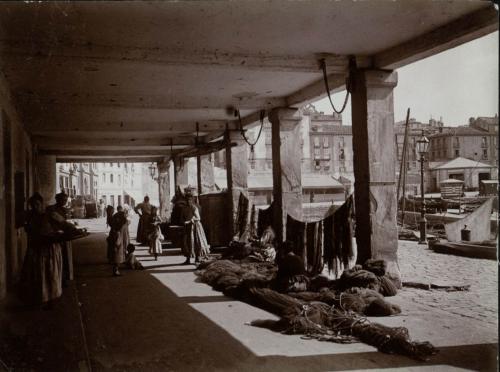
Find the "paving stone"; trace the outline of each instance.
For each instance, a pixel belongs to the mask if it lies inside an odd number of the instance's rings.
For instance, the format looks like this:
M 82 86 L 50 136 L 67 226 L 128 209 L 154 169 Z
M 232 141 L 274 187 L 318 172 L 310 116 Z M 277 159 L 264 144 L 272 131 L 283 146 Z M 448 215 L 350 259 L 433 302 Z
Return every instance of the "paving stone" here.
M 487 326 L 498 323 L 498 295 L 497 266 L 495 261 L 448 255 L 436 253 L 414 242 L 399 241 L 398 258 L 403 281 L 410 281 L 443 285 L 470 285 L 470 290 L 462 292 L 448 292 L 441 290 L 434 290 L 428 291 L 410 288 L 405 288 L 397 294 L 414 302 L 434 308 L 438 308 L 451 314 L 474 319 Z

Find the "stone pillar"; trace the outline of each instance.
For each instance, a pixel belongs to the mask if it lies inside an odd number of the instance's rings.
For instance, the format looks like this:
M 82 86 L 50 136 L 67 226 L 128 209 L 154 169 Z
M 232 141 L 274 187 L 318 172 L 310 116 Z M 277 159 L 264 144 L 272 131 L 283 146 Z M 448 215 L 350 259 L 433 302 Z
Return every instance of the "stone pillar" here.
M 197 156 L 197 168 L 198 190 L 198 195 L 215 191 L 215 186 L 214 165 L 212 160 L 212 156 L 210 153 L 209 155 Z
M 232 217 L 229 219 L 231 236 L 234 236 L 236 232 L 236 224 L 237 210 L 239 198 L 241 193 L 248 197 L 248 162 L 247 145 L 240 132 L 238 131 L 228 131 L 227 134 L 226 159 L 228 198 L 228 208 Z
M 56 185 L 56 157 L 52 155 L 36 155 L 36 166 L 34 170 L 35 176 L 35 191 L 38 191 L 44 199 L 44 205 L 47 206 L 55 203 Z
M 270 112 L 269 119 L 272 125 L 272 153 L 273 175 L 274 227 L 278 241 L 285 241 L 286 237 L 286 219 L 288 214 L 299 220 L 303 219 L 302 202 L 301 163 L 302 156 L 300 127 L 301 119 L 297 109 L 283 108 L 277 108 Z
M 397 83 L 397 72 L 374 70 L 357 70 L 354 75 L 352 102 L 353 156 L 355 181 L 354 185 L 355 195 L 357 259 L 359 264 L 370 258 L 387 260 L 389 274 L 401 285 L 400 275 L 397 260 L 397 251 L 398 239 L 396 215 L 397 210 L 395 174 L 394 124 L 393 90 Z
M 171 213 L 171 206 L 170 183 L 170 158 L 163 158 L 162 160 L 157 162 L 158 173 L 159 201 L 160 205 L 159 210 L 159 215 L 163 221 L 170 217 Z
M 186 186 L 189 184 L 188 169 L 189 168 L 188 163 L 189 159 L 187 158 L 177 158 L 177 157 L 173 159 L 174 163 L 174 179 L 175 187 L 180 186 Z

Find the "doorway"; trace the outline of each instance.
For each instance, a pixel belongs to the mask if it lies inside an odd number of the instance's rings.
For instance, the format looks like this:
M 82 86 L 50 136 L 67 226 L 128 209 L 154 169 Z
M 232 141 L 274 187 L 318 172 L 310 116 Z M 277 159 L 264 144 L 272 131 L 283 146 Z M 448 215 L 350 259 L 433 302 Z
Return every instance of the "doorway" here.
M 452 179 L 464 181 L 464 174 L 462 173 L 450 173 L 449 175 L 449 179 Z
M 490 173 L 480 173 L 478 174 L 479 184 L 481 184 L 481 181 L 488 180 L 490 180 Z

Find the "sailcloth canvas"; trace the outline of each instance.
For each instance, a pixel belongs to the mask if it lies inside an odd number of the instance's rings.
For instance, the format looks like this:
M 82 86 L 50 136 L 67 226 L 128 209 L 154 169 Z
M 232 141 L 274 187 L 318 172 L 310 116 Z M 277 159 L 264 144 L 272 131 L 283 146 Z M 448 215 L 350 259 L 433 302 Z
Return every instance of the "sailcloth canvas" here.
M 453 242 L 457 242 L 461 241 L 461 231 L 467 224 L 467 229 L 471 231 L 471 241 L 482 241 L 490 239 L 490 221 L 493 203 L 494 198 L 490 198 L 471 214 L 458 221 L 444 225 L 448 241 Z

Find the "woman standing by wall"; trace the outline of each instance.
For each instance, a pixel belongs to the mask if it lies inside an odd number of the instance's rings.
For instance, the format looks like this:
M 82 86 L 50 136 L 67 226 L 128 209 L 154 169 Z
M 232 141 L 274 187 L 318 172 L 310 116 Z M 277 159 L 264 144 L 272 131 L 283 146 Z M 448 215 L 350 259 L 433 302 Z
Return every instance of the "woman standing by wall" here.
M 43 199 L 40 194 L 36 193 L 28 200 L 29 209 L 25 226 L 28 237 L 28 247 L 23 265 L 21 277 L 21 284 L 22 296 L 29 304 L 42 304 L 48 308 L 52 307 L 52 301 L 62 295 L 62 286 L 63 264 L 61 243 L 63 240 L 63 232 L 54 228 L 50 221 L 48 214 L 44 212 Z

